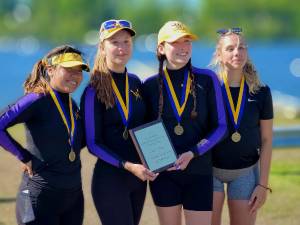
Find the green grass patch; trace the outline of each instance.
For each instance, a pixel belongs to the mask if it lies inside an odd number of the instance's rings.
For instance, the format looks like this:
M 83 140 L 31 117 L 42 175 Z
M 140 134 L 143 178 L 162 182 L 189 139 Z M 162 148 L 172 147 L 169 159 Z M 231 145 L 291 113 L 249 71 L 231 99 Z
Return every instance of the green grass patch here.
M 274 122 L 274 126 L 290 126 L 299 125 L 300 127 L 300 118 L 290 119 L 284 117 L 280 115 L 275 115 Z

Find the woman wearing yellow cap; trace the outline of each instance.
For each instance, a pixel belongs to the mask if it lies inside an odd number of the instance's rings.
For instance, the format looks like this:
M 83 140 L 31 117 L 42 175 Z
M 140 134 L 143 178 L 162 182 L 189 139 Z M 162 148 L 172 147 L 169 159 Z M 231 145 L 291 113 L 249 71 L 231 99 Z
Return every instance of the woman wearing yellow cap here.
M 83 62 L 81 52 L 70 46 L 65 45 L 53 49 L 42 59 L 35 64 L 31 73 L 24 83 L 25 95 L 15 103 L 9 106 L 0 116 L 0 146 L 15 155 L 23 164 L 24 172 L 16 202 L 16 212 L 18 224 L 68 225 L 81 225 L 83 221 L 83 197 L 80 171 L 81 167 L 80 150 L 85 144 L 78 107 L 70 95 L 80 84 L 82 80 L 82 70 L 90 71 L 88 65 Z M 26 133 L 26 146 L 22 146 L 6 131 L 9 127 L 24 122 Z
M 190 32 L 184 24 L 178 21 L 168 21 L 159 31 L 158 36 L 157 55 L 159 62 L 159 71 L 157 75 L 148 79 L 144 85 L 144 92 L 150 118 L 154 120 L 158 118 L 162 119 L 166 127 L 176 151 L 179 157 L 175 163 L 174 167 L 160 174 L 157 179 L 149 183 L 154 202 L 156 206 L 161 225 L 177 225 L 181 224 L 182 207 L 183 208 L 186 224 L 193 225 L 211 225 L 212 198 L 213 194 L 212 183 L 212 172 L 211 151 L 209 151 L 214 145 L 220 141 L 226 132 L 226 123 L 221 91 L 218 79 L 214 72 L 210 70 L 196 68 L 191 65 L 192 41 L 197 39 L 197 36 Z
M 94 202 L 102 224 L 105 225 L 136 225 L 139 223 L 143 207 L 146 191 L 146 180 L 154 180 L 156 175 L 144 167 L 141 163 L 137 152 L 128 134 L 128 130 L 144 123 L 146 114 L 144 101 L 141 95 L 141 83 L 137 76 L 128 72 L 126 68 L 126 64 L 131 57 L 132 51 L 132 37 L 136 34 L 130 22 L 126 20 L 109 20 L 102 23 L 100 30 L 100 39 L 97 53 L 89 85 L 86 88 L 81 100 L 81 108 L 84 112 L 84 119 L 85 125 L 87 146 L 90 152 L 98 158 L 94 171 L 92 183 L 92 193 Z
M 269 87 L 261 83 L 257 72 L 248 55 L 248 47 L 241 28 L 219 29 L 218 31 L 219 37 L 216 45 L 216 49 L 212 60 L 212 64 L 218 72 L 222 85 L 223 98 L 226 106 L 226 113 L 228 120 L 228 126 L 229 136 L 216 145 L 213 152 L 214 180 L 214 196 L 213 225 L 220 225 L 222 210 L 225 198 L 224 188 L 225 184 L 231 225 L 251 225 L 255 224 L 257 210 L 263 205 L 266 200 L 268 191 L 271 191 L 268 182 L 271 161 L 272 145 L 272 127 L 273 111 L 271 91 Z

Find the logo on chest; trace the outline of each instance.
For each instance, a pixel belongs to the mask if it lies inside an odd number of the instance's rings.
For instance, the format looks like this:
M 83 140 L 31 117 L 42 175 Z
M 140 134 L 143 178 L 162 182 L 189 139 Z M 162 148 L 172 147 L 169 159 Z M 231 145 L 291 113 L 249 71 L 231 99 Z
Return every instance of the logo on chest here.
M 130 90 L 130 92 L 135 96 L 136 102 L 138 99 L 142 99 L 142 98 L 140 94 L 139 90 L 137 87 L 136 91 Z
M 248 98 L 248 102 L 256 102 L 258 100 L 254 99 Z

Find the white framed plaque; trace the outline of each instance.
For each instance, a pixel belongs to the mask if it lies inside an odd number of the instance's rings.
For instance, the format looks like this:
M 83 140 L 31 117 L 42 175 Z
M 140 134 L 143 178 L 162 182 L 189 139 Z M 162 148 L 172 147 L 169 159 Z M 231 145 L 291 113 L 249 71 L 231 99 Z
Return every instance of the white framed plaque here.
M 165 170 L 173 166 L 177 159 L 177 155 L 169 136 L 163 123 L 162 120 L 156 120 L 154 121 L 129 130 L 130 135 L 137 150 L 143 164 L 147 168 L 151 171 L 157 173 Z

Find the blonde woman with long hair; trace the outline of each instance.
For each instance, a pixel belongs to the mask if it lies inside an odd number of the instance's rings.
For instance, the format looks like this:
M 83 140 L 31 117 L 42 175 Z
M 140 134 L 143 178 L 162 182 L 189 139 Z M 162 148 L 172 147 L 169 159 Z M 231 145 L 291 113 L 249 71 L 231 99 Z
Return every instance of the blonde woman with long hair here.
M 145 105 L 141 94 L 141 83 L 137 76 L 128 72 L 126 66 L 132 54 L 133 37 L 135 33 L 130 22 L 126 20 L 117 20 L 113 19 L 101 23 L 98 51 L 95 60 L 94 67 L 91 76 L 90 82 L 82 97 L 81 104 L 81 108 L 84 112 L 87 146 L 90 152 L 98 158 L 93 174 L 92 187 L 92 195 L 98 214 L 103 225 L 137 225 L 140 220 L 146 193 L 147 180 L 153 180 L 157 176 L 142 165 L 137 152 L 128 134 L 128 130 L 144 123 L 146 112 Z
M 272 142 L 272 126 L 273 114 L 272 99 L 270 89 L 260 81 L 256 69 L 249 59 L 248 50 L 248 46 L 240 28 L 218 30 L 219 36 L 211 64 L 216 70 L 221 81 L 223 98 L 225 103 L 228 123 L 228 137 L 215 146 L 213 153 L 214 179 L 214 190 L 213 213 L 212 225 L 221 225 L 221 215 L 225 197 L 224 188 L 224 184 L 227 184 L 227 194 L 230 222 L 231 225 L 251 225 L 255 224 L 257 210 L 265 203 L 267 196 L 267 192 L 272 190 L 269 186 L 269 176 L 271 160 Z

